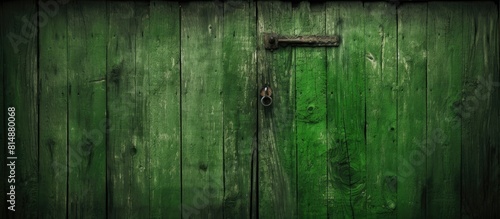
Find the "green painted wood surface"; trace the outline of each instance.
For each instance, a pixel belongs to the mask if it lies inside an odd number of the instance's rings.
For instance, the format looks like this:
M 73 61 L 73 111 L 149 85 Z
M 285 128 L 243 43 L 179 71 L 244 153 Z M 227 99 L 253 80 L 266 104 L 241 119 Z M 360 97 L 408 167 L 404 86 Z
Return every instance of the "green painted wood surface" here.
M 330 2 L 322 3 L 267 1 L 258 2 L 242 1 L 177 3 L 161 1 L 143 2 L 96 2 L 60 3 L 56 13 L 47 20 L 39 19 L 39 33 L 20 45 L 16 54 L 6 35 L 23 32 L 23 17 L 45 9 L 32 2 L 2 2 L 0 71 L 3 75 L 1 104 L 17 106 L 19 158 L 16 173 L 19 187 L 16 194 L 18 213 L 7 213 L 5 201 L 0 205 L 2 218 L 105 218 L 298 218 L 406 218 L 491 217 L 498 214 L 500 139 L 498 132 L 500 120 L 499 59 L 498 7 L 491 3 L 443 3 Z M 285 35 L 306 34 L 339 34 L 343 40 L 337 48 L 281 48 L 272 52 L 264 50 L 261 37 L 266 31 Z M 273 106 L 265 108 L 260 105 L 258 91 L 266 83 L 273 88 Z M 7 176 L 3 167 L 0 176 Z
M 181 124 L 182 152 L 182 217 L 187 218 L 196 218 L 200 217 L 215 218 L 221 218 L 225 215 L 223 211 L 224 185 L 224 160 L 223 91 L 223 67 L 222 63 L 223 57 L 223 9 L 222 4 L 215 2 L 202 2 L 196 3 L 191 2 L 181 5 L 181 110 L 182 120 Z
M 273 104 L 265 109 L 259 102 L 258 129 L 258 190 L 259 218 L 296 218 L 298 213 L 297 200 L 297 162 L 295 113 L 296 109 L 295 90 L 295 54 L 293 48 L 284 48 L 271 53 L 264 50 L 262 42 L 258 40 L 258 86 L 269 84 L 273 91 Z M 294 35 L 293 11 L 291 2 L 258 2 L 257 9 L 258 15 L 257 26 L 257 36 L 267 32 L 274 32 L 286 35 Z
M 2 33 L 7 34 L 2 36 L 2 43 L 4 83 L 4 95 L 6 107 L 16 107 L 16 133 L 15 140 L 16 144 L 15 155 L 18 159 L 16 161 L 15 183 L 16 193 L 16 201 L 15 212 L 7 211 L 7 201 L 2 201 L 1 210 L 7 215 L 6 218 L 35 218 L 38 216 L 39 208 L 38 196 L 39 188 L 38 182 L 39 178 L 38 163 L 39 159 L 38 152 L 38 129 L 39 131 L 37 98 L 39 93 L 38 78 L 38 36 L 34 27 L 37 22 L 32 22 L 31 25 L 26 24 L 24 29 L 22 17 L 31 20 L 36 8 L 32 2 L 24 1 L 12 1 L 10 2 L 4 2 L 2 6 L 2 16 L 9 22 L 3 22 Z M 5 182 L 8 179 L 1 179 Z M 2 145 L 7 144 L 2 141 Z
M 427 155 L 426 186 L 425 202 L 427 205 L 427 217 L 434 218 L 460 218 L 460 185 L 461 177 L 460 173 L 461 153 L 460 149 L 461 139 L 460 120 L 453 121 L 455 114 L 453 107 L 461 100 L 462 77 L 456 77 L 463 74 L 463 57 L 464 51 L 462 37 L 462 3 L 432 3 L 428 5 L 428 16 L 427 31 L 427 148 L 418 155 L 423 158 Z
M 299 218 L 313 218 L 324 217 L 327 213 L 327 167 L 326 163 L 327 159 L 326 98 L 326 48 L 295 48 L 295 60 L 296 119 L 297 181 L 297 207 Z M 303 2 L 293 9 L 293 18 L 295 25 L 295 35 L 325 35 L 325 4 L 312 4 Z
M 464 71 L 462 101 L 459 105 L 459 114 L 462 119 L 462 159 L 461 206 L 463 218 L 491 217 L 500 213 L 498 206 L 499 178 L 500 165 L 498 161 L 500 156 L 498 134 L 499 116 L 498 112 L 499 106 L 499 81 L 498 52 L 493 48 L 498 48 L 498 12 L 493 3 L 476 4 L 470 3 L 464 5 L 463 20 L 463 40 L 465 46 L 463 67 Z
M 329 48 L 327 56 L 327 94 L 328 159 L 329 200 L 328 215 L 332 217 L 366 217 L 366 177 L 365 118 L 365 85 L 366 81 L 365 68 L 365 41 L 363 28 L 364 20 L 362 3 L 343 3 L 328 3 L 326 11 L 327 34 L 342 34 L 342 46 L 338 48 Z
M 396 17 L 397 10 L 395 5 L 387 3 L 364 3 L 366 19 L 364 26 L 365 36 L 366 101 L 366 185 L 367 213 L 369 218 L 397 218 L 396 206 L 397 198 L 397 171 L 398 167 L 397 156 L 397 103 L 397 46 L 396 42 L 397 38 Z
M 223 142 L 224 148 L 224 218 L 250 218 L 251 208 L 252 178 L 252 154 L 257 143 L 257 134 L 255 128 L 257 124 L 255 93 L 257 71 L 256 66 L 255 46 L 256 42 L 255 3 L 244 1 L 229 1 L 224 3 L 223 53 L 223 75 L 222 94 L 224 138 Z
M 106 214 L 106 129 L 106 42 L 108 38 L 106 8 L 105 2 L 84 2 L 72 3 L 68 5 L 67 20 L 68 44 L 67 49 L 68 71 L 68 136 L 69 140 L 68 149 L 68 217 L 73 218 L 99 218 Z
M 107 137 L 107 186 L 108 208 L 112 209 L 107 215 L 114 218 L 131 217 L 149 217 L 149 195 L 146 178 L 148 170 L 147 162 L 148 148 L 143 142 L 144 135 L 143 112 L 144 99 L 142 94 L 143 90 L 141 83 L 144 79 L 146 72 L 144 66 L 147 61 L 147 56 L 140 51 L 146 48 L 143 44 L 144 30 L 147 26 L 147 4 L 130 2 L 107 2 L 109 28 L 108 30 L 107 61 L 107 116 L 111 127 Z
M 149 40 L 146 33 L 150 30 L 149 21 L 149 3 L 145 2 L 134 2 L 133 9 L 133 17 L 136 27 L 132 30 L 135 35 L 135 55 L 134 59 L 135 65 L 135 75 L 131 77 L 135 79 L 135 84 L 131 85 L 135 88 L 135 117 L 132 125 L 135 131 L 132 142 L 136 150 L 132 149 L 131 168 L 130 172 L 131 176 L 130 189 L 130 213 L 129 217 L 133 218 L 150 217 L 150 202 L 149 181 L 147 180 L 150 176 L 149 172 L 150 150 L 149 144 L 145 141 L 150 139 L 150 136 L 146 135 L 148 128 L 146 122 L 148 118 L 147 114 L 148 110 L 146 105 L 147 101 L 147 87 L 149 84 L 149 49 L 148 44 Z
M 67 35 L 67 20 L 66 20 L 67 6 L 59 7 L 59 12 L 52 19 L 45 21 L 39 20 L 38 26 L 45 24 L 39 31 L 39 82 L 40 91 L 39 110 L 39 123 L 44 125 L 39 131 L 39 159 L 38 168 L 40 177 L 37 184 L 43 189 L 39 190 L 38 197 L 39 204 L 38 209 L 45 209 L 39 212 L 39 218 L 64 218 L 67 214 L 67 193 L 68 177 L 67 162 L 68 126 L 63 124 L 68 124 L 68 90 L 67 86 L 68 72 L 67 48 L 68 44 Z
M 167 215 L 176 218 L 181 218 L 181 176 L 180 109 L 180 24 L 179 15 L 180 11 L 178 3 L 171 2 L 155 1 L 150 4 L 149 29 L 146 33 L 148 38 L 148 60 L 149 66 L 148 81 L 144 85 L 146 92 L 146 106 L 145 113 L 147 117 L 145 121 L 147 131 L 145 140 L 149 149 L 149 167 L 150 217 L 155 218 L 161 218 Z
M 398 165 L 397 186 L 398 190 L 397 195 L 397 216 L 403 218 L 421 218 L 426 217 L 426 177 L 426 167 L 427 157 L 419 156 L 422 150 L 425 150 L 426 134 L 426 105 L 427 39 L 425 25 L 427 22 L 427 17 L 421 14 L 427 14 L 427 3 L 420 4 L 403 4 L 398 9 L 398 37 L 397 41 L 398 47 L 398 82 L 397 119 Z

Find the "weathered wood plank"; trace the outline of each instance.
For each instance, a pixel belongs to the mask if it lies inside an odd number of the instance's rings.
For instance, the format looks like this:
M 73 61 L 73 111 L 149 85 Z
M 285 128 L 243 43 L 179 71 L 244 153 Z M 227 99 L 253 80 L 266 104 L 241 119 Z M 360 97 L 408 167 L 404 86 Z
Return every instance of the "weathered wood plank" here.
M 181 82 L 182 146 L 182 214 L 184 218 L 196 218 L 200 217 L 213 218 L 223 218 L 224 181 L 223 151 L 223 86 L 222 46 L 223 20 L 223 4 L 219 2 L 189 2 L 181 6 Z
M 15 154 L 8 154 L 17 157 L 15 178 L 16 198 L 15 212 L 11 211 L 7 211 L 7 218 L 37 218 L 39 209 L 38 204 L 38 108 L 37 102 L 38 92 L 38 61 L 37 56 L 38 50 L 37 46 L 38 38 L 36 26 L 37 22 L 35 14 L 36 10 L 36 4 L 32 1 L 11 1 L 3 3 L 2 8 L 3 17 L 8 19 L 2 20 L 3 26 L 2 49 L 4 64 L 3 69 L 4 73 L 5 105 L 8 107 L 15 107 L 16 111 L 16 134 L 15 139 L 16 145 Z
M 257 121 L 255 92 L 257 75 L 256 68 L 255 46 L 256 40 L 255 32 L 256 30 L 255 3 L 246 1 L 229 1 L 224 3 L 223 58 L 223 68 L 224 76 L 222 89 L 223 95 L 224 149 L 224 189 L 224 218 L 249 218 L 251 205 L 251 174 L 252 152 L 257 142 L 256 129 Z
M 107 115 L 111 128 L 107 136 L 107 201 L 108 215 L 113 218 L 117 218 L 128 217 L 131 208 L 130 197 L 131 168 L 132 168 L 131 158 L 137 153 L 137 149 L 134 144 L 133 133 L 133 128 L 135 112 L 135 31 L 133 23 L 133 3 L 127 2 L 107 2 L 108 18 L 107 73 Z
M 396 208 L 397 188 L 397 170 L 398 166 L 397 159 L 397 89 L 397 33 L 396 6 L 391 3 L 364 3 L 366 20 L 365 27 L 365 40 L 366 92 L 366 163 L 367 185 L 366 189 L 367 201 L 368 218 L 396 218 L 397 214 Z
M 149 218 L 150 212 L 150 168 L 149 164 L 150 158 L 150 150 L 149 143 L 145 141 L 150 139 L 148 133 L 148 113 L 150 110 L 147 106 L 147 99 L 149 83 L 149 44 L 147 34 L 149 30 L 149 2 L 134 2 L 133 9 L 133 17 L 135 25 L 134 31 L 130 34 L 135 35 L 135 55 L 134 59 L 135 65 L 135 97 L 135 119 L 132 125 L 134 131 L 133 144 L 135 145 L 136 151 L 132 151 L 131 164 L 130 200 L 131 206 L 129 218 Z
M 461 99 L 463 62 L 462 24 L 462 3 L 446 3 L 430 2 L 428 6 L 428 20 L 433 22 L 427 22 L 427 111 L 427 144 L 424 151 L 419 152 L 419 158 L 427 157 L 427 182 L 426 189 L 427 217 L 438 218 L 460 218 L 460 192 L 461 138 L 460 121 L 451 122 L 455 115 L 453 108 Z
M 426 30 L 427 17 L 422 15 L 427 13 L 427 3 L 420 3 L 418 4 L 403 4 L 398 7 L 398 37 L 397 41 L 398 47 L 398 126 L 397 124 L 398 144 L 398 163 L 397 188 L 399 188 L 397 194 L 397 215 L 401 218 L 421 218 L 425 217 L 426 208 L 425 197 L 427 191 L 425 186 L 426 168 L 426 156 L 420 156 L 425 149 L 426 145 L 426 76 L 427 49 Z
M 482 2 L 481 4 L 475 3 L 468 3 L 464 5 L 463 22 L 464 68 L 462 102 L 457 104 L 457 114 L 462 120 L 462 181 L 461 185 L 462 197 L 461 206 L 463 218 L 486 218 L 500 215 L 499 202 L 500 186 L 500 155 L 498 135 L 499 131 L 499 85 L 498 49 L 498 12 L 496 6 L 491 2 Z
M 69 165 L 68 206 L 68 218 L 100 218 L 106 214 L 106 81 L 106 51 L 107 27 L 106 6 L 105 2 L 87 1 L 89 2 L 80 2 L 70 3 L 68 7 L 68 112 L 69 153 L 68 160 Z
M 149 70 L 149 81 L 143 86 L 147 87 L 146 117 L 147 130 L 145 134 L 148 138 L 146 141 L 149 148 L 149 169 L 150 177 L 149 181 L 150 203 L 150 214 L 152 218 L 161 218 L 166 216 L 176 218 L 181 218 L 181 176 L 180 113 L 180 35 L 179 4 L 174 2 L 152 1 L 150 5 L 150 28 L 146 33 L 148 38 Z
M 143 143 L 143 132 L 144 128 L 143 113 L 143 106 L 144 102 L 141 92 L 143 92 L 141 85 L 145 73 L 144 67 L 147 62 L 143 52 L 145 48 L 142 44 L 144 36 L 142 32 L 145 24 L 147 15 L 148 5 L 144 3 L 124 2 L 108 2 L 108 21 L 107 70 L 107 109 L 108 123 L 111 127 L 107 137 L 107 178 L 108 216 L 115 218 L 128 217 L 149 217 L 149 191 L 146 184 L 148 168 L 146 164 L 148 149 Z
M 341 217 L 352 218 L 354 213 L 351 207 L 350 192 L 350 167 L 344 129 L 340 127 L 343 123 L 343 113 L 338 109 L 341 109 L 340 104 L 345 99 L 344 94 L 340 93 L 342 86 L 343 70 L 340 62 L 345 50 L 343 41 L 338 49 L 327 49 L 327 121 L 328 165 L 327 169 L 328 173 L 328 217 L 334 218 Z M 327 34 L 343 34 L 343 18 L 341 18 L 341 8 L 339 3 L 327 3 L 326 8 L 326 28 Z
M 492 18 L 490 21 L 489 33 L 491 34 L 491 43 L 494 48 L 499 48 L 499 50 L 488 50 L 493 62 L 491 71 L 490 72 L 492 76 L 492 81 L 495 86 L 493 92 L 491 100 L 494 102 L 491 112 L 493 118 L 489 124 L 491 128 L 488 133 L 492 143 L 489 148 L 492 153 L 488 158 L 488 161 L 491 166 L 491 173 L 492 177 L 490 179 L 492 187 L 490 195 L 492 201 L 490 205 L 491 207 L 491 211 L 488 216 L 495 217 L 496 215 L 500 215 L 500 208 L 494 206 L 500 206 L 500 199 L 493 197 L 500 197 L 500 135 L 497 133 L 500 133 L 500 102 L 497 100 L 500 100 L 500 1 L 497 4 L 497 9 L 496 13 L 493 12 Z M 495 14 L 497 15 L 495 21 Z
M 304 48 L 296 47 L 295 52 L 296 110 L 297 150 L 297 188 L 298 216 L 301 218 L 326 218 L 327 214 L 327 168 L 326 119 L 326 48 Z M 293 9 L 293 17 L 296 35 L 325 35 L 325 4 L 311 4 L 307 2 L 303 2 Z
M 67 194 L 68 172 L 67 167 L 68 143 L 67 139 L 68 99 L 68 88 L 67 84 L 68 74 L 68 64 L 67 56 L 68 52 L 67 31 L 67 6 L 63 5 L 58 7 L 59 8 L 51 19 L 45 20 L 39 20 L 38 26 L 42 28 L 39 29 L 39 93 L 40 97 L 39 108 L 39 162 L 38 166 L 40 177 L 38 181 L 39 190 L 38 197 L 39 218 L 62 218 L 66 217 L 67 211 Z
M 327 48 L 327 113 L 328 147 L 328 180 L 329 186 L 328 191 L 329 195 L 328 212 L 328 217 L 366 217 L 366 150 L 365 146 L 366 140 L 364 135 L 365 127 L 365 85 L 366 81 L 365 70 L 365 47 L 363 6 L 361 2 L 351 3 L 343 2 L 327 3 L 326 14 L 327 34 L 339 34 L 343 37 L 340 48 Z
M 273 90 L 273 104 L 265 109 L 259 102 L 258 123 L 258 180 L 259 218 L 297 218 L 297 204 L 296 193 L 297 189 L 296 172 L 296 143 L 295 108 L 295 86 L 294 57 L 292 48 L 281 48 L 277 51 L 271 52 L 264 50 L 261 40 L 258 40 L 258 80 L 259 86 L 270 85 Z M 273 32 L 285 35 L 294 35 L 294 26 L 291 2 L 258 2 L 257 36 L 261 39 L 263 32 Z

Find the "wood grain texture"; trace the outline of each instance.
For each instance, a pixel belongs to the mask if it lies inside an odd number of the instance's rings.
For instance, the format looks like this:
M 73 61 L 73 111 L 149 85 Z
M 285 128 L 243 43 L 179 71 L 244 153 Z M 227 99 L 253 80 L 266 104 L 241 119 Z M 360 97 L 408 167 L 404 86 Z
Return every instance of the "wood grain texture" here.
M 388 3 L 364 3 L 366 20 L 365 27 L 365 43 L 366 92 L 366 163 L 367 185 L 366 189 L 367 195 L 367 212 L 369 218 L 396 218 L 397 214 L 396 208 L 397 198 L 397 131 L 397 51 L 397 30 L 396 9 L 395 5 Z
M 363 3 L 332 2 L 327 4 L 326 11 L 326 25 L 327 34 L 340 34 L 342 38 L 341 46 L 337 48 L 327 48 L 327 99 L 328 161 L 328 217 L 366 217 L 366 164 L 365 113 L 365 85 L 366 81 L 365 68 L 365 49 Z
M 2 142 L 6 142 L 6 107 L 16 106 L 16 213 L 8 212 L 6 202 L 1 203 L 0 218 L 258 218 L 459 218 L 492 218 L 499 214 L 500 178 L 500 92 L 498 6 L 491 2 L 458 3 L 438 2 L 423 3 L 349 2 L 232 1 L 219 2 L 189 2 L 153 1 L 149 2 L 97 1 L 62 3 L 53 12 L 34 1 L 12 1 L 1 3 L 0 102 Z M 280 48 L 274 51 L 263 50 L 262 34 L 271 32 L 284 35 L 340 34 L 341 46 L 333 48 Z M 268 108 L 260 104 L 258 90 L 265 84 L 272 86 L 274 103 Z M 5 146 L 0 153 L 0 163 L 7 163 Z M 0 169 L 0 177 L 8 177 L 5 166 Z M 3 181 L 0 191 L 6 193 L 8 184 Z
M 69 136 L 68 171 L 68 218 L 101 218 L 106 215 L 106 135 L 107 131 L 106 108 L 106 57 L 107 25 L 106 6 L 105 2 L 77 2 L 68 4 L 68 51 L 67 55 L 68 63 L 68 131 Z
M 67 55 L 68 51 L 67 30 L 67 6 L 61 6 L 56 15 L 47 21 L 39 20 L 38 27 L 44 27 L 39 29 L 39 84 L 40 88 L 39 117 L 39 127 L 44 127 L 39 130 L 39 161 L 38 166 L 40 177 L 38 181 L 39 191 L 38 195 L 39 207 L 39 218 L 62 218 L 66 217 L 67 211 L 67 197 L 68 173 L 67 166 L 68 144 L 67 137 L 68 132 L 67 128 L 68 110 L 68 88 L 67 84 L 68 74 L 68 64 Z
M 490 125 L 491 129 L 488 136 L 492 137 L 490 148 L 492 151 L 497 153 L 489 157 L 488 164 L 492 166 L 489 169 L 493 177 L 489 179 L 492 181 L 492 196 L 500 197 L 500 135 L 495 133 L 500 133 L 500 103 L 494 100 L 500 100 L 500 2 L 497 5 L 496 18 L 496 22 L 494 18 L 495 14 L 493 11 L 493 19 L 489 21 L 493 23 L 490 27 L 490 31 L 492 42 L 499 50 L 495 52 L 494 50 L 490 51 L 492 57 L 492 68 L 491 72 L 493 80 L 496 86 L 493 92 L 492 97 L 493 107 L 491 112 L 494 118 L 496 112 L 496 120 L 490 120 Z M 492 199 L 492 204 L 491 202 L 492 210 L 491 215 L 500 215 L 500 209 L 495 207 L 500 205 L 500 199 Z M 497 59 L 499 62 L 496 62 Z
M 223 4 L 219 2 L 189 2 L 181 6 L 181 68 L 182 74 L 181 78 L 182 130 L 182 217 L 187 218 L 196 218 L 200 217 L 213 218 L 223 218 L 224 179 L 223 110 L 223 53 L 222 49 L 223 43 Z
M 255 3 L 246 1 L 229 1 L 224 3 L 223 56 L 223 70 L 224 74 L 222 90 L 223 98 L 224 155 L 224 218 L 250 218 L 252 179 L 251 171 L 252 165 L 252 154 L 257 142 L 256 129 L 257 121 L 255 92 L 256 87 L 256 62 L 255 49 L 256 37 L 255 33 L 256 25 Z
M 258 80 L 259 86 L 270 85 L 273 90 L 273 102 L 271 106 L 263 107 L 259 102 L 258 123 L 258 170 L 258 181 L 259 218 L 297 218 L 297 178 L 295 106 L 295 81 L 294 54 L 292 48 L 281 48 L 275 52 L 266 51 L 263 47 L 261 39 L 263 33 L 272 32 L 288 35 L 294 35 L 294 26 L 291 2 L 276 2 L 258 2 L 257 36 L 259 37 L 258 52 Z
M 180 110 L 180 33 L 179 4 L 174 2 L 152 1 L 150 5 L 149 29 L 147 33 L 148 49 L 144 50 L 148 53 L 149 72 L 148 81 L 144 82 L 146 102 L 145 119 L 146 128 L 145 139 L 146 144 L 149 149 L 149 165 L 150 217 L 155 218 L 161 218 L 167 216 L 177 218 L 181 218 L 181 179 Z
M 134 2 L 133 11 L 133 18 L 136 26 L 132 33 L 135 37 L 135 55 L 134 59 L 135 63 L 135 83 L 133 87 L 135 86 L 135 122 L 131 124 L 134 131 L 134 135 L 132 141 L 135 146 L 135 151 L 132 147 L 131 165 L 130 199 L 131 206 L 129 218 L 133 218 L 150 217 L 150 176 L 149 172 L 150 168 L 149 164 L 150 158 L 150 148 L 147 140 L 151 139 L 147 133 L 149 124 L 147 123 L 148 117 L 147 112 L 151 111 L 147 106 L 147 100 L 149 81 L 149 39 L 147 35 L 150 28 L 149 19 L 149 2 Z
M 397 186 L 398 190 L 397 197 L 397 216 L 403 218 L 421 218 L 425 217 L 426 208 L 425 197 L 427 191 L 426 186 L 426 156 L 421 156 L 422 152 L 426 146 L 426 82 L 427 45 L 425 24 L 427 23 L 427 17 L 422 15 L 427 14 L 427 3 L 420 4 L 407 4 L 401 5 L 398 9 L 398 101 L 398 123 L 397 127 L 398 139 L 398 159 Z
M 500 214 L 498 197 L 500 193 L 499 183 L 500 165 L 500 155 L 498 135 L 499 131 L 498 101 L 499 97 L 499 82 L 498 51 L 492 48 L 498 48 L 498 11 L 494 4 L 485 2 L 481 4 L 469 3 L 464 5 L 463 26 L 464 57 L 463 68 L 464 68 L 462 102 L 457 104 L 459 109 L 457 112 L 462 119 L 462 182 L 461 186 L 462 196 L 461 206 L 463 218 L 482 218 L 493 217 Z
M 460 218 L 460 179 L 461 139 L 460 120 L 453 121 L 455 114 L 453 108 L 461 99 L 463 63 L 462 21 L 462 3 L 438 3 L 430 2 L 428 6 L 428 20 L 433 22 L 427 22 L 427 111 L 427 144 L 425 150 L 420 152 L 421 157 L 427 156 L 426 202 L 427 206 L 426 217 L 435 218 Z
M 146 49 L 143 44 L 144 37 L 143 32 L 146 27 L 148 6 L 144 3 L 122 2 L 108 2 L 107 6 L 108 12 L 108 22 L 107 69 L 107 108 L 108 124 L 110 128 L 107 138 L 107 178 L 108 216 L 113 218 L 132 217 L 149 217 L 149 189 L 146 185 L 148 169 L 147 163 L 148 148 L 143 143 L 144 126 L 143 111 L 144 99 L 142 95 L 143 90 L 141 86 L 145 76 L 145 66 L 147 61 L 142 50 Z
M 296 117 L 296 130 L 297 134 L 296 138 L 297 150 L 297 188 L 298 216 L 301 218 L 325 218 L 327 214 L 327 173 L 326 114 L 327 110 L 326 105 L 326 48 L 305 48 L 295 47 L 295 63 Z M 325 4 L 312 4 L 303 2 L 293 9 L 293 18 L 295 25 L 295 35 L 325 35 Z
M 39 91 L 38 82 L 38 46 L 37 48 L 38 37 L 36 29 L 37 20 L 33 16 L 36 11 L 36 5 L 31 1 L 13 1 L 11 2 L 4 2 L 2 6 L 2 14 L 9 21 L 3 23 L 3 33 L 7 34 L 2 36 L 2 49 L 4 64 L 3 68 L 4 74 L 4 84 L 5 106 L 16 108 L 16 148 L 14 156 L 19 157 L 16 161 L 16 181 L 15 185 L 16 189 L 16 203 L 15 212 L 8 211 L 6 218 L 36 218 L 39 212 L 38 203 L 38 194 L 39 188 L 38 181 L 39 177 L 38 166 L 38 127 L 38 101 L 37 99 Z

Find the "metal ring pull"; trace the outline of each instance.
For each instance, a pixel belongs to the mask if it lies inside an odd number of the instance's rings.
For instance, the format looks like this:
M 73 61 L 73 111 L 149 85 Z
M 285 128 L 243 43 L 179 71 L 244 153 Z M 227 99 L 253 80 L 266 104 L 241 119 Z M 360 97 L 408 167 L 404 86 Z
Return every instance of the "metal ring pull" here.
M 272 98 L 269 96 L 263 96 L 261 99 L 261 101 L 262 105 L 266 107 L 271 105 L 272 103 Z
M 273 100 L 272 99 L 271 94 L 272 96 L 272 89 L 268 86 L 270 85 L 266 85 L 262 87 L 260 91 L 261 100 L 260 100 L 262 105 L 266 107 L 271 105 Z

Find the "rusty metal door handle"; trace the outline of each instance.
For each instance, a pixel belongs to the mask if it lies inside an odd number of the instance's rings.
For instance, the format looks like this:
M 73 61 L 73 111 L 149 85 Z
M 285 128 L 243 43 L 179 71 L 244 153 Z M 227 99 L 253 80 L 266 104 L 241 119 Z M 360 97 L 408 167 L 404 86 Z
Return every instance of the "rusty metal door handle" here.
M 296 46 L 319 47 L 338 47 L 340 44 L 340 37 L 336 35 L 330 36 L 318 36 L 314 35 L 306 36 L 281 36 L 276 34 L 270 33 L 265 33 L 264 36 L 264 47 L 269 50 L 273 50 L 277 49 L 281 46 Z

